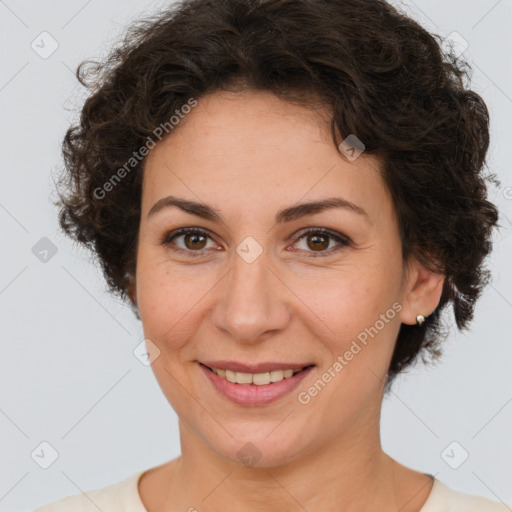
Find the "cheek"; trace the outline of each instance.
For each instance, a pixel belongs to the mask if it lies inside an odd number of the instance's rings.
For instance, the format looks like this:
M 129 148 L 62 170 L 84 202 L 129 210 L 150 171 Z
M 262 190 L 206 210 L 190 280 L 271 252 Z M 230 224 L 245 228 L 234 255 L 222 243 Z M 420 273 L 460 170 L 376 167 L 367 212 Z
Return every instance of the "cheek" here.
M 283 280 L 288 283 L 294 294 L 285 294 L 284 300 L 294 301 L 295 305 L 290 312 L 306 324 L 308 329 L 335 355 L 345 352 L 353 340 L 379 320 L 380 315 L 386 313 L 398 296 L 397 277 L 389 266 L 381 263 L 385 258 L 380 258 L 373 252 L 362 255 L 360 262 L 355 259 L 344 267 L 334 268 L 297 267 L 283 272 Z M 137 281 L 137 298 L 145 336 L 153 341 L 163 350 L 178 350 L 187 344 L 187 340 L 194 339 L 194 332 L 201 327 L 204 315 L 215 306 L 209 293 L 217 294 L 224 285 L 222 281 L 225 271 L 213 266 L 173 264 L 161 257 L 157 257 L 148 250 L 141 250 L 138 256 Z M 382 336 L 389 336 L 387 323 Z
M 323 274 L 317 273 L 315 280 L 306 280 L 297 275 L 293 285 L 294 291 L 311 310 L 332 330 L 334 334 L 344 339 L 356 335 L 366 327 L 374 324 L 386 311 L 390 309 L 399 296 L 398 277 L 394 275 L 391 269 L 385 269 L 374 266 L 368 264 L 335 271 Z
M 324 281 L 320 279 L 316 281 L 316 286 L 308 288 L 298 279 L 298 297 L 305 297 L 304 301 L 321 321 L 315 333 L 330 354 L 326 363 L 328 367 L 338 361 L 343 369 L 335 373 L 337 385 L 333 385 L 333 392 L 345 396 L 357 390 L 362 399 L 366 388 L 369 394 L 379 383 L 378 379 L 386 373 L 400 325 L 398 315 L 402 305 L 398 302 L 399 294 L 399 276 L 397 272 L 378 264 L 359 266 L 332 274 Z
M 213 289 L 219 278 L 211 272 L 198 272 L 191 267 L 181 267 L 169 265 L 168 261 L 151 261 L 141 256 L 137 271 L 137 301 L 145 336 L 155 342 L 161 350 L 177 350 L 190 339 L 200 322 L 203 311 L 203 306 L 207 300 L 208 291 Z
M 320 413 L 320 420 L 338 425 L 347 425 L 352 423 L 362 410 L 371 410 L 370 404 L 379 397 L 389 365 L 400 325 L 398 312 L 401 308 L 395 290 L 388 281 L 370 282 L 375 276 L 361 276 L 357 279 L 331 282 L 323 296 L 317 295 L 312 308 L 329 328 L 329 330 L 322 329 L 323 338 L 318 330 L 316 334 L 329 355 L 323 361 L 323 367 L 318 378 L 328 384 L 313 384 L 312 388 L 302 390 L 305 394 L 304 400 L 310 399 Z

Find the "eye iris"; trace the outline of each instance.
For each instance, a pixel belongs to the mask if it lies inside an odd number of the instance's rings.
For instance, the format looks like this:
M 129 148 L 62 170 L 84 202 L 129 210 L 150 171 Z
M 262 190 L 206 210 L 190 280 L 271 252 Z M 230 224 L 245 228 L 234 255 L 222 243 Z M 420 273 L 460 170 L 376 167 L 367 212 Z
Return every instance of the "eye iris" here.
M 328 236 L 322 235 L 310 235 L 307 237 L 308 243 L 313 240 L 313 244 L 312 248 L 320 249 L 321 250 L 327 248 L 329 244 L 328 240 Z M 319 240 L 323 240 L 323 244 L 322 242 L 318 243 Z
M 206 237 L 202 235 L 198 234 L 186 234 L 184 238 L 185 238 L 185 245 L 190 249 L 202 249 L 204 246 L 204 242 L 206 241 Z M 192 239 L 195 241 L 191 243 L 196 243 L 198 239 L 203 239 L 203 245 L 197 246 L 199 245 L 189 245 L 189 243 L 188 242 Z

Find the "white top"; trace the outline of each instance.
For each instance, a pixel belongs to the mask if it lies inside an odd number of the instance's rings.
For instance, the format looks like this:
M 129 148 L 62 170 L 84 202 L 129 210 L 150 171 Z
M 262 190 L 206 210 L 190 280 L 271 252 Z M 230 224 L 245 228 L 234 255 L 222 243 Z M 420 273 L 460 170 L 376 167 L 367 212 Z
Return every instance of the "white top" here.
M 55 502 L 48 504 L 34 510 L 33 512 L 96 512 L 100 511 L 105 512 L 147 512 L 141 500 L 138 490 L 138 481 L 146 469 L 112 485 L 99 489 L 89 491 L 85 493 L 72 495 Z M 486 498 L 471 495 L 453 490 L 435 478 L 434 483 L 429 497 L 419 512 L 505 512 L 511 510 L 507 505 L 492 501 Z

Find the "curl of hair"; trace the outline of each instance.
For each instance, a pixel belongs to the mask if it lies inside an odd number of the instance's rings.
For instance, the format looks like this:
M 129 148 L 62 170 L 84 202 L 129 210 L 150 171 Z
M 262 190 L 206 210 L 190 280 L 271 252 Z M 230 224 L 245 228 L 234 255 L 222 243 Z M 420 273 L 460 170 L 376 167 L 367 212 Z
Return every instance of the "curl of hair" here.
M 481 97 L 468 88 L 470 66 L 442 45 L 440 36 L 430 34 L 417 23 L 382 0 L 184 0 L 159 13 L 134 22 L 103 62 L 85 61 L 77 69 L 77 79 L 91 91 L 81 110 L 79 122 L 68 129 L 63 142 L 64 172 L 59 182 L 59 220 L 63 231 L 96 254 L 110 290 L 127 299 L 127 274 L 135 274 L 144 159 L 101 199 L 94 194 L 154 135 L 153 131 L 191 98 L 198 99 L 209 92 L 247 88 L 269 91 L 289 101 L 312 105 L 316 99 L 332 108 L 331 130 L 334 145 L 353 133 L 365 144 L 365 152 L 380 157 L 384 179 L 391 193 L 398 216 L 404 261 L 414 256 L 431 269 L 446 276 L 440 303 L 421 328 L 402 324 L 389 370 L 387 386 L 422 353 L 424 363 L 441 355 L 440 344 L 447 332 L 440 313 L 451 302 L 457 327 L 464 330 L 472 319 L 475 303 L 490 277 L 482 262 L 491 250 L 491 233 L 498 220 L 497 208 L 487 200 L 487 182 L 496 178 L 482 174 L 489 143 L 489 113 Z

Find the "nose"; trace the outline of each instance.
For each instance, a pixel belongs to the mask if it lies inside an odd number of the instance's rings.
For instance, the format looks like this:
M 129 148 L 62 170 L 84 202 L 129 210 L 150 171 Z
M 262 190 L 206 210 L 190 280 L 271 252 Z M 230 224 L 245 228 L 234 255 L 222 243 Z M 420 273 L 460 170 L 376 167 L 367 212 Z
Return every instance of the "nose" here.
M 234 254 L 231 269 L 220 283 L 221 289 L 212 316 L 214 325 L 226 335 L 226 333 L 238 342 L 253 344 L 258 342 L 285 329 L 290 321 L 290 313 L 291 309 L 288 300 L 292 294 L 275 270 L 269 264 L 265 251 L 255 260 L 249 263 L 237 254 Z

